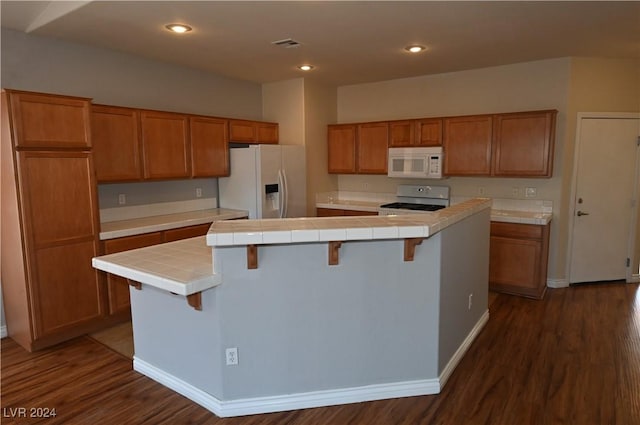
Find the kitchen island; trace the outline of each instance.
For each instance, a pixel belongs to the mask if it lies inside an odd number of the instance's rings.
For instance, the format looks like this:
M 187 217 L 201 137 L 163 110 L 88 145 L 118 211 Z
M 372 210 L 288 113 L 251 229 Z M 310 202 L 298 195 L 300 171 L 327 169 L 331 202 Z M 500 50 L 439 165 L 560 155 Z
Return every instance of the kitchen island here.
M 487 320 L 490 200 L 473 199 L 431 214 L 369 217 L 343 217 L 226 221 L 214 222 L 207 236 L 95 258 L 93 266 L 130 279 L 135 352 L 134 369 L 171 388 L 223 417 L 408 396 L 439 393 L 462 356 Z M 175 250 L 168 255 L 150 248 Z M 200 274 L 210 266 L 211 274 Z

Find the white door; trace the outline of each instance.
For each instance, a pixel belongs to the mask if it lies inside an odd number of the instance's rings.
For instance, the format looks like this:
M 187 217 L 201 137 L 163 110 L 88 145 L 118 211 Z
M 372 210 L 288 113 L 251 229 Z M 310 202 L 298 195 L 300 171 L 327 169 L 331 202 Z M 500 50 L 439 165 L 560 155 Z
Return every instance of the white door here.
M 631 257 L 631 247 L 635 241 L 631 233 L 637 210 L 634 204 L 638 187 L 637 176 L 638 138 L 640 134 L 640 118 L 605 118 L 579 117 L 576 170 L 576 176 L 574 181 L 573 218 L 569 281 L 573 283 L 615 280 L 629 278 L 627 259 Z

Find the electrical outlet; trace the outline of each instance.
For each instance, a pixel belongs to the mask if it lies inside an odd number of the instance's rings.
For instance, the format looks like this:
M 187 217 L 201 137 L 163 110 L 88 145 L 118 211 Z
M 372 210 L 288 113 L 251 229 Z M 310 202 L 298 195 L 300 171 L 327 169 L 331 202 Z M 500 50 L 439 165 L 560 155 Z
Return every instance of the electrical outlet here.
M 468 302 L 468 310 L 471 310 L 473 302 L 473 293 L 471 293 L 470 295 L 469 293 Z
M 479 196 L 484 196 L 486 192 L 485 187 L 480 186 L 477 191 Z
M 119 194 L 118 197 L 118 204 L 121 205 L 125 205 L 126 203 L 126 195 L 124 194 Z
M 226 351 L 226 365 L 238 365 L 239 361 L 238 360 L 238 351 L 236 347 L 232 347 L 234 348 L 227 348 Z
M 519 196 L 519 188 L 517 187 L 512 187 L 512 190 L 511 190 L 513 198 L 518 198 Z
M 202 196 L 202 189 L 200 188 L 196 188 L 196 196 L 197 198 L 201 198 Z
M 529 187 L 525 188 L 525 197 L 528 198 L 535 198 L 537 194 L 537 189 L 534 187 Z

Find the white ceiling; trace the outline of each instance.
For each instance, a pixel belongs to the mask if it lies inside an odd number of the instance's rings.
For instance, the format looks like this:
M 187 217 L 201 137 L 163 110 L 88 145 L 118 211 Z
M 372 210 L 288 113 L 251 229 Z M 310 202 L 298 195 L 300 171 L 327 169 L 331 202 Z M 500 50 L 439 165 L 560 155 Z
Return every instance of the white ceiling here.
M 9 1 L 1 0 L 1 27 L 116 50 L 205 70 L 221 75 L 260 83 L 295 78 L 303 74 L 295 66 L 306 62 L 315 65 L 316 69 L 303 75 L 330 84 L 343 85 L 385 80 L 569 56 L 640 58 L 640 1 L 534 2 L 393 1 L 133 1 Z M 195 29 L 183 35 L 170 34 L 163 26 L 173 22 L 187 23 Z M 429 51 L 416 55 L 407 54 L 402 47 L 413 43 L 425 45 Z M 302 44 L 298 47 L 285 49 L 270 43 L 291 37 Z

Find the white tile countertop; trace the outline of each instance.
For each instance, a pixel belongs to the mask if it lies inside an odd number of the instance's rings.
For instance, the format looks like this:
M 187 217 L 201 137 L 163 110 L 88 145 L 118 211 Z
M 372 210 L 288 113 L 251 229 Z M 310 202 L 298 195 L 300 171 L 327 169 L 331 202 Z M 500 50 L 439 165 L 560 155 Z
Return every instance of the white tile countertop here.
M 195 225 L 204 224 L 220 220 L 243 218 L 248 216 L 248 211 L 218 208 L 202 210 L 136 218 L 101 223 L 100 240 L 106 240 L 121 237 L 166 230 Z
M 214 287 L 221 283 L 220 275 L 214 273 L 212 262 L 212 249 L 206 245 L 204 236 L 187 239 L 96 257 L 92 259 L 93 267 L 134 281 L 185 296 Z
M 491 214 L 491 221 L 526 224 L 545 225 L 552 220 L 552 212 L 551 201 L 507 199 L 494 199 Z M 387 194 L 376 194 L 368 199 L 366 193 L 340 193 L 330 192 L 316 197 L 316 208 L 326 208 L 367 211 L 377 211 L 381 204 L 395 201 L 395 195 Z M 457 198 L 453 197 L 450 204 L 454 205 L 472 198 Z
M 206 237 L 208 246 L 227 246 L 257 244 L 297 243 L 314 242 L 427 237 L 472 214 L 491 207 L 491 200 L 486 198 L 475 198 L 429 214 L 413 214 L 384 216 L 303 218 L 283 219 L 268 219 L 241 221 L 221 221 L 213 223 Z
M 381 204 L 395 202 L 397 198 L 395 194 L 387 193 L 348 192 L 327 192 L 317 194 L 316 199 L 316 208 L 326 208 L 365 211 L 376 212 Z
M 546 225 L 552 220 L 552 213 L 524 211 L 491 209 L 491 221 L 499 222 L 540 225 Z

